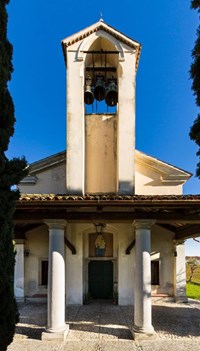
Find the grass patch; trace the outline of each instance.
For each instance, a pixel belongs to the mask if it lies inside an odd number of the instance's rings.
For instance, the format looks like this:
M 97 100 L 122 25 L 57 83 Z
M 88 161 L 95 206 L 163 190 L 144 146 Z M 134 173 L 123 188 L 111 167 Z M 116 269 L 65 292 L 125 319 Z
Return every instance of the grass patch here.
M 187 297 L 195 299 L 200 300 L 200 286 L 199 284 L 191 283 L 187 283 L 186 286 L 186 291 Z

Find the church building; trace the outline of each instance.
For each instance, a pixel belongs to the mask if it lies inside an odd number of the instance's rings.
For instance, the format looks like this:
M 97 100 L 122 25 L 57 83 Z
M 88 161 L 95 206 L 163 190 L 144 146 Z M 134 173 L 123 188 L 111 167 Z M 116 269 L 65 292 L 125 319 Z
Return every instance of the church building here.
M 65 306 L 71 304 L 83 304 L 88 298 L 114 300 L 120 305 L 134 305 L 133 335 L 153 335 L 154 331 L 151 310 L 151 297 L 173 298 L 177 301 L 187 302 L 184 240 L 200 232 L 199 209 L 200 197 L 183 196 L 183 185 L 191 177 L 190 173 L 141 152 L 135 149 L 135 112 L 136 78 L 141 48 L 140 44 L 101 20 L 96 23 L 63 40 L 62 45 L 67 74 L 66 105 L 67 113 L 66 150 L 30 164 L 29 174 L 19 185 L 21 196 L 14 215 L 14 229 L 16 253 L 16 259 L 14 289 L 17 300 L 48 301 L 48 324 L 45 332 L 41 335 L 43 339 L 65 339 L 69 328 L 65 321 Z

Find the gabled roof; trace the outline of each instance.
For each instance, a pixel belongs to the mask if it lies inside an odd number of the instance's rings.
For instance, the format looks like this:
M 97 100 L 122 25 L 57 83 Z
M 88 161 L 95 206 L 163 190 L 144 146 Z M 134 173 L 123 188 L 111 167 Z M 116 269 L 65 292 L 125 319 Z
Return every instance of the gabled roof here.
M 163 183 L 166 182 L 184 182 L 190 178 L 192 174 L 186 171 L 176 167 L 168 163 L 162 161 L 135 149 L 135 155 L 136 163 L 140 164 L 151 169 L 160 174 L 161 180 Z M 66 151 L 63 151 L 48 157 L 35 162 L 29 165 L 29 176 L 24 179 L 21 183 L 28 182 L 28 178 L 55 166 L 61 165 L 66 162 Z
M 29 175 L 34 175 L 37 173 L 45 171 L 45 170 L 61 164 L 66 161 L 66 151 L 62 151 L 62 152 L 57 153 L 43 159 L 42 159 L 30 164 L 28 167 L 29 171 Z
M 124 34 L 113 27 L 109 25 L 102 20 L 99 20 L 99 21 L 88 27 L 62 40 L 62 46 L 65 59 L 66 61 L 66 48 L 77 42 L 81 41 L 86 38 L 92 34 L 101 30 L 102 30 L 108 33 L 114 37 L 118 40 L 124 43 L 130 47 L 136 50 L 136 67 L 138 66 L 139 58 L 140 57 L 141 45 L 140 43 L 125 35 Z
M 146 167 L 150 168 L 161 175 L 161 179 L 162 183 L 166 183 L 173 182 L 173 183 L 178 182 L 183 182 L 183 183 L 189 179 L 192 175 L 193 174 L 168 163 L 164 162 L 163 161 L 148 155 L 140 151 L 136 150 L 135 151 L 135 157 L 136 161 L 140 164 L 142 164 Z

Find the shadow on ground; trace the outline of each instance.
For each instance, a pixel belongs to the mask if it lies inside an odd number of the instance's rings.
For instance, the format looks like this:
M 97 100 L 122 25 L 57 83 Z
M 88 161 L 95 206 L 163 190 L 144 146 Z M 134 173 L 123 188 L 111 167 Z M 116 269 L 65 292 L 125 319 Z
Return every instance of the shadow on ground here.
M 98 339 L 113 340 L 133 340 L 131 329 L 133 325 L 134 313 L 132 306 L 119 306 L 113 305 L 104 301 L 95 301 L 89 305 L 77 306 L 68 306 L 66 312 L 66 323 L 70 324 L 69 340 L 94 340 Z M 154 304 L 152 307 L 153 325 L 157 334 L 162 338 L 189 338 L 200 337 L 200 309 L 188 304 L 182 304 L 168 303 L 166 304 Z M 40 304 L 27 303 L 19 305 L 20 318 L 20 322 L 16 327 L 16 336 L 18 335 L 20 339 L 31 339 L 40 340 L 42 332 L 44 331 L 47 321 L 46 303 Z

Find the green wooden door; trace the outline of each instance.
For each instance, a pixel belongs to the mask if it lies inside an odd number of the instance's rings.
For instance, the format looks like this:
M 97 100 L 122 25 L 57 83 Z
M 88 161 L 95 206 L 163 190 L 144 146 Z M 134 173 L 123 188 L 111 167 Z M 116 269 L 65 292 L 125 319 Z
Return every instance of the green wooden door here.
M 89 264 L 89 292 L 91 295 L 93 299 L 110 299 L 112 298 L 113 288 L 113 262 L 111 261 L 90 261 Z

